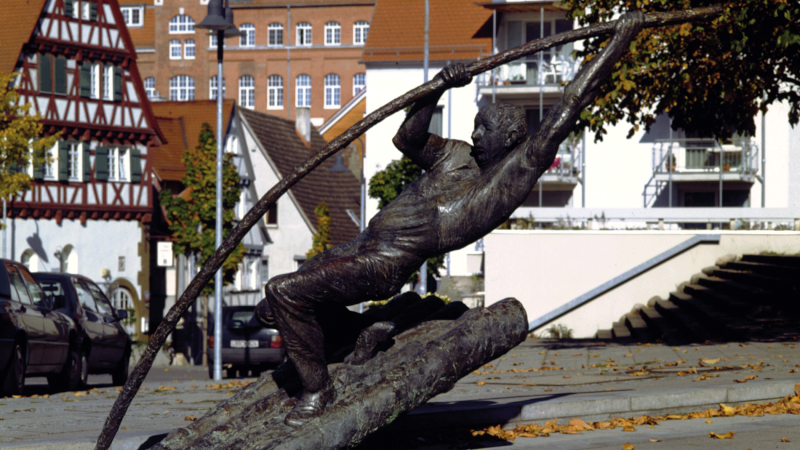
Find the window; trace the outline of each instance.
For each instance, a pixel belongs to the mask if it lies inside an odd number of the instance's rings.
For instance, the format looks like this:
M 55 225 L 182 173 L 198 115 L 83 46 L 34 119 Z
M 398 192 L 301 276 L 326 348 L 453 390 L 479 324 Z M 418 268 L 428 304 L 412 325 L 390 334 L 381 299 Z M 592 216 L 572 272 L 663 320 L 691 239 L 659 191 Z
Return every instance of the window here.
M 193 77 L 185 75 L 178 75 L 170 79 L 170 101 L 190 101 L 195 99 L 195 83 Z
M 45 179 L 53 180 L 57 179 L 58 169 L 58 149 L 59 144 L 57 141 L 54 146 L 47 150 L 46 158 L 50 160 L 50 163 L 44 163 L 42 177 Z
M 335 74 L 329 74 L 325 76 L 325 108 L 336 108 L 340 107 L 340 77 Z
M 269 207 L 267 212 L 264 217 L 265 222 L 268 227 L 277 227 L 278 223 L 278 206 L 276 201 L 272 206 Z
M 112 100 L 112 86 L 114 74 L 114 68 L 111 64 L 103 68 L 103 77 L 102 81 L 103 91 L 103 99 L 108 100 Z
M 83 168 L 82 163 L 82 147 L 80 143 L 74 142 L 69 142 L 67 145 L 67 169 L 69 181 L 81 181 L 82 171 Z
M 239 143 L 237 137 L 232 135 L 229 135 L 226 141 L 225 146 L 225 153 L 230 153 L 234 155 L 239 154 Z M 242 189 L 242 193 L 244 193 L 246 189 Z
M 7 263 L 6 268 L 8 276 L 11 299 L 15 301 L 27 304 L 31 304 L 32 302 L 23 280 L 17 268 Z
M 193 39 L 187 39 L 184 43 L 184 58 L 187 59 L 195 59 L 195 40 Z
M 253 24 L 247 23 L 240 26 L 239 30 L 242 34 L 240 37 L 240 47 L 255 47 L 255 27 Z
M 177 59 L 181 59 L 181 41 L 177 39 L 171 39 L 169 45 L 170 52 L 168 57 L 173 60 Z
M 94 312 L 98 312 L 97 305 L 96 307 L 95 301 L 91 293 L 80 281 L 80 279 L 72 277 L 71 281 L 77 295 L 79 302 L 82 307 Z
M 210 76 L 209 89 L 209 97 L 212 101 L 217 99 L 218 85 L 218 79 L 217 75 Z M 226 81 L 223 76 L 223 98 L 225 98 L 226 90 Z
M 273 23 L 268 26 L 268 46 L 283 46 L 283 25 L 279 23 Z
M 121 147 L 109 148 L 108 155 L 108 181 L 129 181 L 129 174 L 127 169 L 129 165 L 127 148 Z
M 90 94 L 91 98 L 98 99 L 101 97 L 100 87 L 101 85 L 101 75 L 102 67 L 100 63 L 95 63 L 91 65 L 90 84 Z
M 187 15 L 177 15 L 170 20 L 169 25 L 169 33 L 171 34 L 194 33 L 194 29 L 195 23 L 191 17 Z
M 283 78 L 279 75 L 271 75 L 268 79 L 268 109 L 283 109 Z
M 339 45 L 341 40 L 341 25 L 337 22 L 329 22 L 325 24 L 325 45 Z
M 143 26 L 144 6 L 122 6 L 120 7 L 126 26 L 131 27 L 139 27 Z
M 66 58 L 63 56 L 53 57 L 53 55 L 47 54 L 41 54 L 39 60 L 39 91 L 45 93 L 52 93 L 66 95 L 67 91 L 67 78 L 66 67 L 67 69 Z
M 366 87 L 365 73 L 356 73 L 353 78 L 353 95 L 355 95 L 360 91 Z
M 239 97 L 241 106 L 252 109 L 254 106 L 254 78 L 251 76 L 244 76 L 239 79 Z
M 369 29 L 369 23 L 365 21 L 359 21 L 354 24 L 354 45 L 364 45 L 366 42 Z
M 310 97 L 311 91 L 311 76 L 304 74 L 300 74 L 296 79 L 296 107 L 311 107 L 311 101 Z
M 216 49 L 217 47 L 217 37 L 215 33 L 212 33 L 209 37 L 209 47 L 212 48 Z
M 296 45 L 301 46 L 311 46 L 312 34 L 312 28 L 311 23 L 303 22 L 296 25 L 297 34 Z
M 147 97 L 150 99 L 152 99 L 156 97 L 155 85 L 155 78 L 153 77 L 148 77 L 144 79 L 144 85 Z

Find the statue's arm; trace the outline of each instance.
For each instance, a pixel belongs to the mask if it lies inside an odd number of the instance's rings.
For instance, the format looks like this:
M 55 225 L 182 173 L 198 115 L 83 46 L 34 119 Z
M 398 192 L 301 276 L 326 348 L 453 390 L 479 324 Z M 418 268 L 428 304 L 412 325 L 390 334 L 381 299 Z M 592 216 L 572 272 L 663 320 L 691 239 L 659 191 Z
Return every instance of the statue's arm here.
M 447 66 L 436 75 L 444 81 L 444 88 L 436 91 L 430 95 L 415 103 L 411 108 L 393 140 L 394 145 L 402 152 L 423 169 L 429 170 L 438 159 L 439 153 L 442 149 L 442 140 L 436 139 L 430 139 L 432 135 L 428 131 L 432 117 L 436 109 L 437 104 L 444 91 L 450 88 L 464 86 L 470 83 L 472 78 L 466 70 L 464 64 L 453 64 Z

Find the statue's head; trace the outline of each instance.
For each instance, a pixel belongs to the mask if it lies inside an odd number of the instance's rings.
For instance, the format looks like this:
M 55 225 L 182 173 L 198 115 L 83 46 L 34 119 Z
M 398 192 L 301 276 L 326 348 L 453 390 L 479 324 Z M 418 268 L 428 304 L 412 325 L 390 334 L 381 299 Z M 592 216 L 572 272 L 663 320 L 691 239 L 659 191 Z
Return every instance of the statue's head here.
M 502 103 L 495 103 L 482 107 L 475 118 L 475 128 L 472 134 L 473 145 L 471 154 L 480 167 L 485 167 L 498 160 L 522 141 L 527 134 L 527 127 L 525 113 L 521 108 L 510 104 Z

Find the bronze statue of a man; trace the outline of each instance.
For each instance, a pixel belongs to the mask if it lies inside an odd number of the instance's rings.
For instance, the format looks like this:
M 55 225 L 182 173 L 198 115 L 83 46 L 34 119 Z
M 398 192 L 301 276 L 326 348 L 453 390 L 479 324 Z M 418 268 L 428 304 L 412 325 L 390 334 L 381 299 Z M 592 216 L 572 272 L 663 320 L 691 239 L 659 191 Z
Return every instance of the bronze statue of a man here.
M 323 335 L 316 316 L 328 305 L 344 306 L 374 299 L 384 299 L 394 295 L 427 258 L 461 248 L 487 234 L 507 219 L 526 198 L 539 178 L 552 164 L 560 144 L 574 128 L 581 110 L 594 100 L 600 84 L 604 82 L 633 37 L 641 30 L 644 16 L 641 12 L 625 14 L 617 23 L 614 34 L 606 48 L 583 68 L 566 88 L 562 97 L 546 116 L 535 134 L 527 138 L 526 117 L 520 108 L 506 104 L 491 104 L 480 109 L 476 117 L 471 146 L 463 141 L 444 139 L 427 131 L 439 98 L 446 89 L 468 85 L 472 79 L 461 64 L 450 65 L 437 74 L 444 82 L 445 88 L 419 101 L 413 106 L 393 141 L 396 147 L 426 171 L 371 220 L 367 229 L 351 242 L 328 250 L 307 261 L 298 271 L 272 278 L 265 287 L 266 298 L 256 312 L 262 323 L 276 323 L 285 340 L 288 355 L 296 368 L 304 388 L 301 398 L 284 420 L 288 425 L 299 426 L 320 413 L 337 396 L 326 366 Z

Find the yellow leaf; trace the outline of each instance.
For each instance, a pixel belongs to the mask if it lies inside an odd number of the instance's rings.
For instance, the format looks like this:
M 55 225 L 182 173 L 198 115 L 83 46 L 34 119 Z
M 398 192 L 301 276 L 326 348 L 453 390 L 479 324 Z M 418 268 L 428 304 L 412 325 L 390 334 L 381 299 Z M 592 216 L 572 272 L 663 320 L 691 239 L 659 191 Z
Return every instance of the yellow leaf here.
M 713 423 L 713 421 L 709 418 L 708 417 L 705 421 L 705 423 Z
M 625 425 L 624 427 L 623 425 L 623 430 L 621 431 L 628 432 L 635 432 L 636 430 L 633 426 L 629 425 Z
M 731 431 L 728 431 L 730 432 L 721 435 L 714 432 L 710 432 L 709 434 L 709 438 L 716 439 L 735 439 L 734 435 L 735 433 Z
M 721 358 L 710 359 L 708 358 L 704 358 L 700 361 L 706 364 L 716 364 Z
M 482 386 L 485 385 L 485 381 L 480 381 L 476 383 L 478 386 Z
M 662 442 L 662 440 L 656 439 L 649 439 L 650 442 Z
M 781 442 L 786 443 L 792 442 L 787 438 L 783 437 L 781 438 Z
M 582 420 L 577 418 L 572 418 L 574 419 L 570 420 L 569 424 L 579 430 L 593 430 L 594 428 L 587 424 L 583 421 Z
M 194 421 L 198 420 L 198 418 L 190 416 L 185 416 L 184 420 L 187 421 Z
M 632 444 L 628 443 L 624 444 L 622 445 L 623 450 L 634 450 L 635 448 Z

